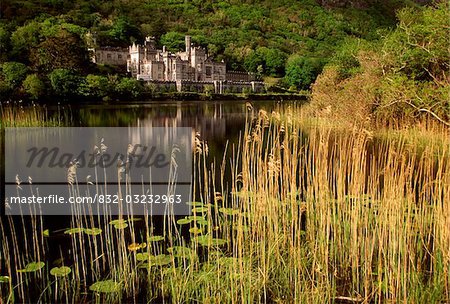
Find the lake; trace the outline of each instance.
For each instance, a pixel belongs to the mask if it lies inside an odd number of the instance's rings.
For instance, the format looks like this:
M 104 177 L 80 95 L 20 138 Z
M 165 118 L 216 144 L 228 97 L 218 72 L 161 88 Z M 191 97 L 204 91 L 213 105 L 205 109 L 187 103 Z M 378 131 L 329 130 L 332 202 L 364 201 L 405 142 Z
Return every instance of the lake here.
M 337 126 L 330 121 L 303 116 L 301 102 L 171 102 L 128 105 L 85 105 L 48 107 L 44 114 L 33 108 L 15 110 L 7 115 L 17 125 L 59 125 L 79 127 L 192 127 L 195 134 L 194 177 L 191 215 L 140 217 L 85 216 L 1 217 L 2 252 L 0 266 L 0 299 L 35 300 L 40 297 L 47 302 L 81 302 L 85 303 L 122 302 L 195 302 L 297 302 L 312 303 L 383 302 L 398 299 L 415 302 L 444 302 L 449 299 L 448 276 L 450 264 L 450 172 L 448 130 L 438 127 L 409 130 L 370 130 Z M 22 188 L 30 187 L 23 176 Z

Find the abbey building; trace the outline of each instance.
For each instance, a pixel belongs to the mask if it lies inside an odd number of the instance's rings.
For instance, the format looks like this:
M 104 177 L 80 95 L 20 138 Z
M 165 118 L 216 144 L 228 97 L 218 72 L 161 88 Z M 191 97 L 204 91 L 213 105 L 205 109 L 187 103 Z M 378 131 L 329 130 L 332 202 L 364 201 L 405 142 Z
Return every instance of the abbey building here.
M 162 49 L 157 49 L 153 38 L 147 37 L 143 45 L 138 45 L 134 44 L 129 47 L 129 54 L 127 62 L 127 70 L 135 78 L 145 80 L 170 81 L 199 81 L 203 82 L 224 81 L 227 75 L 225 62 L 216 62 L 211 59 L 203 48 L 192 46 L 190 36 L 185 36 L 185 42 L 186 48 L 183 52 L 172 53 L 167 50 L 164 45 Z

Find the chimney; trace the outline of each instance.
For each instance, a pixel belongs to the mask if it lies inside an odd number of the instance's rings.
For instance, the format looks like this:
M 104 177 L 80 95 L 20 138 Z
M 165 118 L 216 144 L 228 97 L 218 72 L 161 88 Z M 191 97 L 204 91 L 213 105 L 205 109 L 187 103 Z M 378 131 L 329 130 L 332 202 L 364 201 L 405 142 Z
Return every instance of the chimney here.
M 191 36 L 186 35 L 185 38 L 186 52 L 188 56 L 190 56 L 191 44 Z
M 163 45 L 163 49 L 162 50 L 164 54 L 166 51 L 166 47 L 167 46 Z

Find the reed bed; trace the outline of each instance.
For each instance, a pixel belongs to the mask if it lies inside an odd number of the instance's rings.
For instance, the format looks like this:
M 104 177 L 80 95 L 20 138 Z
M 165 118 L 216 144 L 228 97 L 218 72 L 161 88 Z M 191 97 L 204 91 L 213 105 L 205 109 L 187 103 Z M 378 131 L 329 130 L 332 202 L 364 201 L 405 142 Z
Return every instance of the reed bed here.
M 46 261 L 48 239 L 40 218 L 34 218 L 34 234 L 24 230 L 29 246 L 22 250 L 23 239 L 14 224 L 3 219 L 1 223 L 2 249 L 0 275 L 8 278 L 0 286 L 2 303 L 11 303 L 15 300 L 34 300 L 37 293 L 43 302 L 77 302 L 91 300 L 95 302 L 204 303 L 395 303 L 400 302 L 423 303 L 445 303 L 450 301 L 450 146 L 447 130 L 435 130 L 436 138 L 428 137 L 426 145 L 411 144 L 407 137 L 397 136 L 395 140 L 362 130 L 342 130 L 306 124 L 296 109 L 289 109 L 283 113 L 260 111 L 249 116 L 248 124 L 237 144 L 229 146 L 223 160 L 209 161 L 207 144 L 197 135 L 195 141 L 194 197 L 201 197 L 197 202 L 191 202 L 193 215 L 184 217 L 120 216 L 88 216 L 76 211 L 65 233 L 70 240 L 69 258 L 62 253 L 60 265 L 70 267 L 70 274 L 51 276 L 52 261 Z M 45 265 L 34 271 L 16 272 L 32 261 L 44 261 Z M 72 171 L 73 193 L 77 197 L 77 173 Z M 93 192 L 105 187 L 93 180 Z M 229 171 L 231 183 L 225 178 Z M 126 183 L 127 176 L 119 178 Z M 50 237 L 59 233 L 50 231 Z
M 17 102 L 18 103 L 0 103 L 0 127 L 55 127 L 64 125 L 71 121 L 70 112 L 63 107 L 58 105 L 56 113 L 51 115 L 45 105 L 32 104 L 31 106 L 22 106 L 22 104 Z

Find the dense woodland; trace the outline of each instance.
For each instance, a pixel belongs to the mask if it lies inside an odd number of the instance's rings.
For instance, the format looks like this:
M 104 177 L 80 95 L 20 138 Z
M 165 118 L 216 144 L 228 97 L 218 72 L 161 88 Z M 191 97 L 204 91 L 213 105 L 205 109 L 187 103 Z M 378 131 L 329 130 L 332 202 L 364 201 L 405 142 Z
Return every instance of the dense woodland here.
M 82 96 L 105 98 L 109 96 L 138 96 L 144 88 L 140 83 L 117 74 L 114 68 L 90 64 L 87 48 L 97 45 L 123 46 L 142 41 L 145 36 L 155 36 L 160 45 L 166 45 L 169 50 L 176 51 L 184 48 L 184 34 L 190 34 L 194 43 L 206 47 L 209 54 L 219 60 L 224 59 L 229 69 L 244 70 L 255 73 L 270 85 L 292 91 L 309 90 L 320 74 L 318 81 L 313 87 L 313 96 L 320 107 L 328 105 L 325 95 L 333 99 L 352 92 L 348 85 L 356 78 L 373 77 L 368 84 L 376 92 L 369 96 L 377 103 L 399 105 L 394 101 L 403 98 L 422 112 L 435 111 L 447 119 L 449 109 L 448 98 L 449 40 L 449 16 L 447 4 L 417 2 L 398 0 L 339 0 L 225 1 L 197 0 L 191 1 L 169 0 L 144 1 L 132 0 L 100 1 L 67 0 L 25 1 L 2 0 L 1 4 L 0 39 L 1 66 L 0 93 L 3 99 Z M 425 110 L 416 103 L 421 100 L 427 104 Z M 373 108 L 373 100 L 368 107 Z M 362 86 L 354 83 L 355 88 Z

